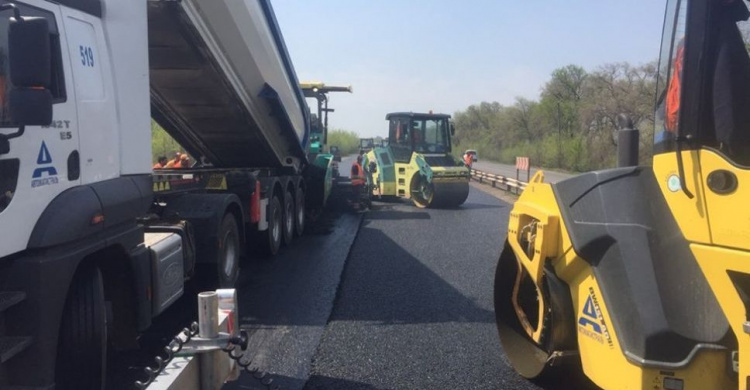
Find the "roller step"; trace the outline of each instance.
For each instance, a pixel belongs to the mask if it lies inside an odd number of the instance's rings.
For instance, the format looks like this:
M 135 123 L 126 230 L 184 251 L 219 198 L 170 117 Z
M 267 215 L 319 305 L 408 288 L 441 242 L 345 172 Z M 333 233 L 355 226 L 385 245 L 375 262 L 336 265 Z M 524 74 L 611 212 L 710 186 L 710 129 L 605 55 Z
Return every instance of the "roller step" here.
M 0 313 L 4 312 L 4 311 L 13 306 L 25 300 L 26 296 L 25 292 L 15 291 L 4 291 L 0 293 Z
M 31 337 L 24 337 L 20 336 L 18 337 L 0 337 L 0 363 L 4 363 L 11 359 L 19 353 L 23 351 L 31 345 L 32 339 Z

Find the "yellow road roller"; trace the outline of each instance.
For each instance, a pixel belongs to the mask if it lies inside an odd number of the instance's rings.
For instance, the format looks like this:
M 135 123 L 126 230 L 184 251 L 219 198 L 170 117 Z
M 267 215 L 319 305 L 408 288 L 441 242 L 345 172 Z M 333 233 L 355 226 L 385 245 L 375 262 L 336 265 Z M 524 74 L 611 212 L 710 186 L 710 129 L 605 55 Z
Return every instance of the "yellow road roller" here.
M 497 265 L 494 289 L 496 318 L 500 341 L 511 365 L 525 378 L 540 378 L 580 371 L 596 386 L 606 389 L 661 389 L 670 390 L 747 389 L 750 384 L 750 59 L 746 45 L 748 8 L 743 0 L 668 0 L 658 73 L 653 166 L 637 166 L 637 134 L 624 120 L 619 136 L 619 168 L 583 174 L 555 184 L 544 183 L 544 173 L 536 174 L 512 209 L 504 249 Z M 562 389 L 576 386 L 558 382 Z
M 455 159 L 451 154 L 451 138 L 455 131 L 449 115 L 444 114 L 402 112 L 388 114 L 385 119 L 389 121 L 389 144 L 384 147 L 375 147 L 365 155 L 363 166 L 367 173 L 369 185 L 375 196 L 397 197 L 411 199 L 418 208 L 435 207 L 456 207 L 464 203 L 468 196 L 470 176 L 469 169 Z

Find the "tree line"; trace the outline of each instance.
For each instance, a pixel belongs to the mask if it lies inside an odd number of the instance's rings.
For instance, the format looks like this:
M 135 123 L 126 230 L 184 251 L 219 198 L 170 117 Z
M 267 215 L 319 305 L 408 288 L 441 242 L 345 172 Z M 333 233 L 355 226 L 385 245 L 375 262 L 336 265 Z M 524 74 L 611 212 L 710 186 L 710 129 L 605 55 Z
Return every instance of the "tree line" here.
M 339 129 L 333 129 L 328 131 L 327 147 L 336 146 L 338 147 L 342 156 L 354 154 L 359 151 L 359 136 L 356 132 Z
M 454 115 L 456 134 L 454 141 L 458 153 L 466 149 L 476 149 L 481 159 L 488 159 L 513 164 L 516 156 L 529 156 L 532 165 L 574 171 L 584 171 L 612 167 L 616 164 L 617 142 L 617 118 L 620 113 L 628 115 L 640 131 L 640 164 L 650 163 L 653 134 L 657 66 L 656 62 L 638 66 L 623 62 L 604 65 L 592 71 L 588 71 L 578 65 L 570 65 L 554 70 L 549 81 L 543 86 L 538 101 L 519 97 L 510 105 L 503 105 L 497 102 L 484 102 L 470 106 Z

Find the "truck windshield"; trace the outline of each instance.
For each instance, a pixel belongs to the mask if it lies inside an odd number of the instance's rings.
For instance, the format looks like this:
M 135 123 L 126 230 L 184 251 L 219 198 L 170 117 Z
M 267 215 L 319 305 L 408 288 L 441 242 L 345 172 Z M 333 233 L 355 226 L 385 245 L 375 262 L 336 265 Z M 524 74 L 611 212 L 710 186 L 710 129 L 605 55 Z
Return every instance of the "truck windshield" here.
M 416 118 L 412 120 L 413 145 L 416 152 L 427 153 L 443 153 L 450 152 L 450 139 L 448 133 L 448 121 L 443 118 L 436 118 L 424 119 Z

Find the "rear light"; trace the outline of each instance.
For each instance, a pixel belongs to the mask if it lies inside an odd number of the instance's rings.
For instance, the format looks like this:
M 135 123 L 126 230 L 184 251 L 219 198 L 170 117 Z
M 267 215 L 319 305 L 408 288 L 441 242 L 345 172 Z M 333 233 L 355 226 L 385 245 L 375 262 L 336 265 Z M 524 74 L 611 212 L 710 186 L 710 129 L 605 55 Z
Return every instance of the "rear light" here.
M 260 182 L 256 180 L 256 185 L 255 190 L 251 198 L 250 207 L 250 219 L 251 223 L 259 223 L 261 216 L 261 208 L 260 204 L 261 196 L 261 189 Z
M 105 218 L 103 214 L 97 213 L 99 214 L 94 215 L 91 220 L 91 225 L 96 225 L 104 222 Z

